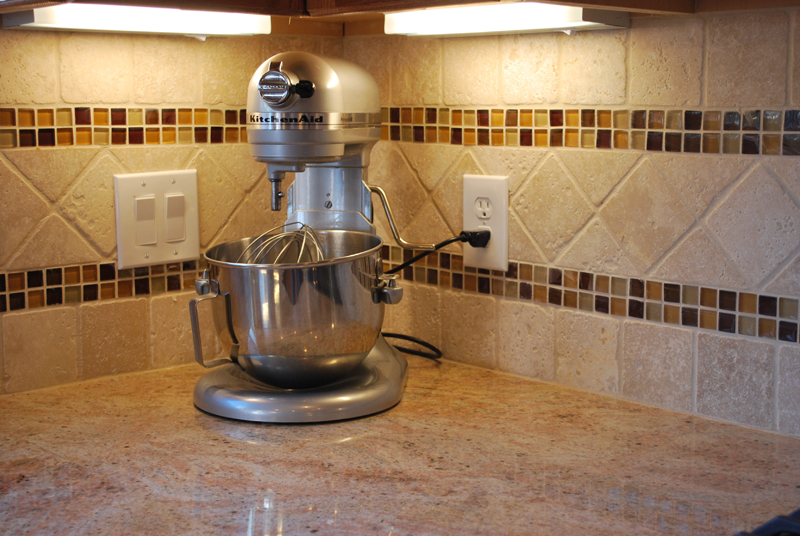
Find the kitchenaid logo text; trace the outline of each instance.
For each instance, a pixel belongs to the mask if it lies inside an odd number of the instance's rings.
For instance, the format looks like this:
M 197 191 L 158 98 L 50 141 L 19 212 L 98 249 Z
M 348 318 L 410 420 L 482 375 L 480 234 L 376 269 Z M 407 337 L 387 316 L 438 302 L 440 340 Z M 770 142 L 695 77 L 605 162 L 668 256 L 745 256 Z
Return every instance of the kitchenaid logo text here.
M 319 123 L 323 122 L 323 116 L 306 115 L 304 114 L 298 117 L 285 117 L 270 115 L 251 114 L 249 121 L 251 123 Z

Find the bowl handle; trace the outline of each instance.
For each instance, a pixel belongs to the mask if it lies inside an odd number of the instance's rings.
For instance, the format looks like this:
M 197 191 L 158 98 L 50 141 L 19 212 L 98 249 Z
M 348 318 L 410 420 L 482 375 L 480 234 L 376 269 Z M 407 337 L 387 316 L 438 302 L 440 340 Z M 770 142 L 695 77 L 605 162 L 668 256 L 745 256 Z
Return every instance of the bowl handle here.
M 219 282 L 209 277 L 207 269 L 203 271 L 203 276 L 195 281 L 195 289 L 199 296 L 192 298 L 189 304 L 194 349 L 196 361 L 201 365 L 207 368 L 211 368 L 217 366 L 230 362 L 235 362 L 238 366 L 238 358 L 239 344 L 233 330 L 232 321 L 232 314 L 230 294 L 226 292 L 222 293 L 219 292 Z M 202 349 L 202 342 L 200 333 L 199 318 L 197 311 L 197 304 L 202 301 L 213 299 L 221 295 L 225 301 L 226 318 L 228 331 L 233 343 L 230 354 L 230 359 L 223 358 L 207 362 L 204 362 Z

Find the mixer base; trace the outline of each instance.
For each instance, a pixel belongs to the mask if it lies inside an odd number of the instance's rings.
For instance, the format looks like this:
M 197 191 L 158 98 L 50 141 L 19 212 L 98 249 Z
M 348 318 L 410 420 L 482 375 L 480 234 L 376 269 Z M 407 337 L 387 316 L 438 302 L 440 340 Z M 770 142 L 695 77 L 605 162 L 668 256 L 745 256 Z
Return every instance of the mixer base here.
M 276 388 L 255 380 L 236 365 L 232 363 L 216 368 L 205 374 L 197 383 L 194 390 L 194 404 L 205 412 L 228 418 L 247 421 L 278 423 L 305 423 L 324 422 L 348 419 L 369 415 L 391 408 L 401 400 L 407 376 L 407 360 L 380 336 L 365 360 L 347 378 L 318 388 L 292 390 Z

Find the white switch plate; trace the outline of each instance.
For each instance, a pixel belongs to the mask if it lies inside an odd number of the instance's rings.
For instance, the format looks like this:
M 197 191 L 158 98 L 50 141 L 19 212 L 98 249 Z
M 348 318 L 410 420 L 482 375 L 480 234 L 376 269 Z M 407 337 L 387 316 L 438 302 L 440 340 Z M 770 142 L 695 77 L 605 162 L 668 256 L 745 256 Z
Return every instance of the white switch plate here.
M 197 181 L 197 170 L 172 171 L 114 175 L 116 218 L 118 269 L 124 269 L 150 265 L 193 260 L 199 258 L 199 227 Z M 136 222 L 136 198 L 153 196 L 155 200 L 155 244 L 137 245 L 137 227 L 140 232 L 140 242 L 142 230 L 147 230 L 152 223 L 148 220 Z M 182 240 L 167 240 L 167 197 L 173 197 L 177 195 L 184 195 L 183 207 L 185 236 Z M 173 212 L 170 216 L 170 224 L 172 229 L 180 223 Z
M 462 230 L 468 231 L 483 230 L 491 230 L 491 236 L 486 248 L 475 248 L 464 242 L 464 264 L 471 267 L 508 271 L 508 176 L 485 176 L 464 174 L 463 179 L 463 225 Z

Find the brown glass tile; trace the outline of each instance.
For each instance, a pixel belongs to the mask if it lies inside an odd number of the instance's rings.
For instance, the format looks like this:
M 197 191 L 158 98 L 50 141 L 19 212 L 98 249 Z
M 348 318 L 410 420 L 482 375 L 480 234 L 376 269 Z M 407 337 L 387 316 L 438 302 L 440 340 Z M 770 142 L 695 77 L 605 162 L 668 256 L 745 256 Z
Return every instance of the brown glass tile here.
M 687 110 L 684 114 L 684 128 L 687 130 L 700 130 L 702 126 L 702 111 L 693 111 Z
M 435 269 L 429 269 L 431 268 L 427 269 L 426 280 L 427 284 L 434 285 L 438 285 L 438 271 Z
M 441 271 L 438 276 L 439 286 L 446 288 L 451 288 L 451 273 L 446 271 Z
M 489 110 L 477 110 L 477 125 L 482 127 L 486 127 L 490 126 L 490 117 Z
M 594 299 L 593 295 L 586 293 L 579 293 L 578 305 L 581 310 L 590 312 L 594 312 Z
M 16 116 L 15 109 L 11 108 L 0 108 L 0 126 L 5 127 L 12 127 L 16 126 Z
M 20 292 L 16 293 L 12 293 L 8 295 L 8 310 L 12 311 L 24 309 L 26 301 L 24 292 Z
M 656 129 L 656 130 L 665 128 L 665 112 L 662 110 L 650 110 L 648 116 L 648 123 L 647 128 L 650 129 Z
M 504 135 L 504 129 L 491 129 L 491 146 L 501 146 L 505 144 Z
M 44 290 L 37 290 L 28 292 L 28 308 L 37 308 L 45 306 Z
M 751 131 L 757 131 L 761 130 L 761 110 L 751 110 L 742 113 L 742 130 Z
M 779 340 L 783 341 L 792 342 L 798 342 L 798 324 L 795 322 L 788 322 L 782 321 L 779 322 L 778 335 Z
M 178 275 L 168 275 L 166 279 L 167 279 L 167 291 L 176 291 L 181 290 L 181 277 Z
M 564 136 L 564 146 L 569 147 L 580 147 L 580 140 L 579 133 L 578 129 L 565 129 Z
M 612 148 L 612 130 L 597 130 L 597 138 L 596 147 L 603 149 L 608 149 Z
M 751 336 L 756 336 L 757 328 L 756 318 L 742 315 L 739 315 L 738 320 L 737 326 L 737 330 L 738 334 L 742 335 Z
M 81 267 L 77 266 L 73 266 L 64 268 L 64 280 L 65 284 L 70 285 L 77 284 L 81 282 Z
M 610 311 L 611 315 L 618 316 L 627 316 L 627 307 L 625 298 L 612 297 L 610 300 Z
M 631 299 L 628 302 L 628 316 L 635 318 L 644 319 L 644 302 L 639 300 Z
M 550 126 L 553 127 L 560 127 L 564 126 L 564 114 L 562 110 L 552 110 L 549 112 Z
M 758 296 L 758 313 L 759 315 L 776 317 L 778 313 L 778 301 L 776 297 L 767 296 Z M 29 280 L 29 287 L 30 285 L 30 278 Z
M 790 155 L 795 156 L 800 155 L 800 135 L 796 134 L 784 134 L 783 138 L 782 151 L 783 155 Z
M 644 285 L 644 281 L 639 279 L 630 279 L 629 284 L 629 294 L 633 297 L 644 298 L 644 291 L 645 287 Z
M 509 127 L 514 127 L 518 126 L 518 110 L 507 110 L 505 113 L 505 117 L 504 126 Z
M 756 314 L 757 310 L 757 295 L 749 293 L 745 293 L 741 292 L 743 293 L 739 293 L 738 306 L 738 311 L 744 313 L 752 314 Z
M 527 147 L 533 146 L 533 133 L 531 129 L 520 129 L 520 137 L 519 142 L 520 146 L 529 146 Z
M 27 288 L 31 289 L 40 287 L 44 286 L 44 274 L 42 270 L 33 270 L 27 272 Z
M 477 292 L 477 276 L 469 274 L 464 274 L 464 289 L 471 292 Z
M 564 145 L 563 141 L 564 139 L 564 135 L 562 129 L 552 129 L 550 132 L 549 146 L 554 147 L 560 147 Z
M 789 298 L 780 298 L 779 303 L 779 314 L 780 318 L 792 320 L 798 320 L 798 300 Z
M 100 300 L 115 299 L 115 283 L 112 282 L 108 283 L 102 283 L 100 286 Z
M 491 279 L 491 294 L 497 296 L 504 296 L 504 281 L 499 279 Z M 479 289 L 480 287 L 480 281 L 479 283 Z
M 594 277 L 592 273 L 585 272 L 581 272 L 579 278 L 579 288 L 582 290 L 592 291 L 594 286 L 593 283 Z
M 580 127 L 580 114 L 579 110 L 575 109 L 568 109 L 564 111 L 564 120 L 565 126 L 570 127 Z
M 65 146 L 74 145 L 73 128 L 59 128 L 56 132 L 56 144 L 59 146 Z
M 586 109 L 581 111 L 581 127 L 592 128 L 596 127 L 595 120 L 596 115 L 594 110 L 590 109 Z
M 663 308 L 663 318 L 664 322 L 671 324 L 679 325 L 681 322 L 681 312 L 679 307 L 674 305 L 667 305 L 665 304 Z
M 98 272 L 97 265 L 84 265 L 82 268 L 83 282 L 94 282 L 98 280 Z
M 631 128 L 638 129 L 645 129 L 647 126 L 647 112 L 644 110 L 636 110 L 631 113 Z
M 123 128 L 114 128 L 111 132 L 111 143 L 114 145 L 123 145 L 127 143 L 127 130 Z
M 62 288 L 58 287 L 59 288 L 48 288 L 46 291 L 46 306 L 59 305 L 63 303 L 63 292 Z
M 719 290 L 719 308 L 725 310 L 732 311 L 736 311 L 737 297 L 736 292 L 723 290 Z
M 55 126 L 55 111 L 52 109 L 38 109 L 37 112 L 37 123 L 39 127 L 46 126 Z
M 702 139 L 700 134 L 690 134 L 686 133 L 688 134 L 684 134 L 684 152 L 691 153 L 701 153 L 701 141 Z
M 519 126 L 525 126 L 530 127 L 534 126 L 534 117 L 533 110 L 529 109 L 522 109 L 519 113 Z
M 520 299 L 527 300 L 532 300 L 533 294 L 533 289 L 531 283 L 521 282 L 519 289 L 519 295 Z
M 720 134 L 703 134 L 702 141 L 702 153 L 715 154 L 720 152 Z
M 562 293 L 561 289 L 553 288 L 552 287 L 548 289 L 548 303 L 554 305 L 561 305 L 562 301 Z
M 664 136 L 662 132 L 647 132 L 647 150 L 652 151 L 663 151 L 663 140 Z
M 20 291 L 25 289 L 25 284 L 26 276 L 25 272 L 17 272 L 13 273 L 9 273 L 7 277 L 8 277 L 8 291 Z
M 758 318 L 758 336 L 764 338 L 775 339 L 777 335 L 777 331 L 776 320 L 772 319 L 762 318 Z
M 547 284 L 548 280 L 548 268 L 543 266 L 538 266 L 538 265 L 534 267 L 533 275 L 533 279 L 535 283 Z
M 36 147 L 36 130 L 19 130 L 19 147 Z
M 6 278 L 5 274 L 0 273 L 0 292 L 6 292 Z
M 134 290 L 136 295 L 146 295 L 150 294 L 150 282 L 149 278 L 134 279 Z
M 534 285 L 533 296 L 533 300 L 540 303 L 547 303 L 548 299 L 547 287 L 540 285 Z
M 208 127 L 196 127 L 194 130 L 194 139 L 195 143 L 208 143 Z
M 724 313 L 720 312 L 718 316 L 718 330 L 721 332 L 732 333 L 736 333 L 736 315 L 728 313 Z
M 578 288 L 579 276 L 578 272 L 573 270 L 564 270 L 563 275 L 563 285 L 568 288 Z
M 533 135 L 533 141 L 535 146 L 540 147 L 545 147 L 549 146 L 549 134 L 548 130 L 544 129 L 535 129 Z
M 603 275 L 595 275 L 595 292 L 610 293 L 610 277 Z
M 681 325 L 689 327 L 698 327 L 699 318 L 698 309 L 696 308 L 685 307 L 681 309 Z
M 490 145 L 490 138 L 488 129 L 478 129 L 478 133 L 477 144 L 481 146 L 486 146 Z
M 781 134 L 764 134 L 762 137 L 762 147 L 761 154 L 766 155 L 781 155 Z
M 519 279 L 526 281 L 533 281 L 533 266 L 529 264 L 525 263 L 521 263 L 519 266 Z
M 224 128 L 217 126 L 213 126 L 209 129 L 211 134 L 210 141 L 212 143 L 223 143 L 224 139 Z
M 111 126 L 117 126 L 126 125 L 127 123 L 126 117 L 127 113 L 127 110 L 123 108 L 119 108 L 115 109 L 111 109 Z
M 725 112 L 723 119 L 723 129 L 727 131 L 734 130 L 740 130 L 741 124 L 741 117 L 739 112 Z
M 175 109 L 162 109 L 161 112 L 161 123 L 164 125 L 176 125 L 177 121 L 177 115 Z
M 660 301 L 662 298 L 662 283 L 654 281 L 646 281 L 646 296 L 648 300 L 656 300 Z
M 664 301 L 672 303 L 680 303 L 680 299 L 681 293 L 679 284 L 675 284 L 666 283 L 664 286 Z
M 610 308 L 609 297 L 605 296 L 595 296 L 595 312 L 606 314 L 609 314 Z
M 714 310 L 701 309 L 699 313 L 699 327 L 703 329 L 713 330 L 717 330 L 717 314 Z
M 487 294 L 491 294 L 491 282 L 490 278 L 486 277 L 478 277 L 478 292 L 480 293 Z
M 681 152 L 682 148 L 682 137 L 680 133 L 666 132 L 664 138 L 664 150 L 668 152 Z
M 63 280 L 62 275 L 62 270 L 63 269 L 59 268 L 46 269 L 46 284 L 49 286 L 61 285 Z
M 84 302 L 97 301 L 99 296 L 99 288 L 97 284 L 90 284 L 82 286 L 83 293 L 83 297 L 82 301 Z
M 128 140 L 130 144 L 140 145 L 144 143 L 144 130 L 140 126 L 135 128 L 130 128 L 128 134 Z
M 55 129 L 38 129 L 38 145 L 44 147 L 51 147 L 56 145 L 56 140 Z
M 464 269 L 463 260 L 463 255 L 452 255 L 451 260 L 452 271 L 461 271 Z
M 554 268 L 550 268 L 548 276 L 548 283 L 551 285 L 561 286 L 562 282 L 562 274 L 561 270 Z

